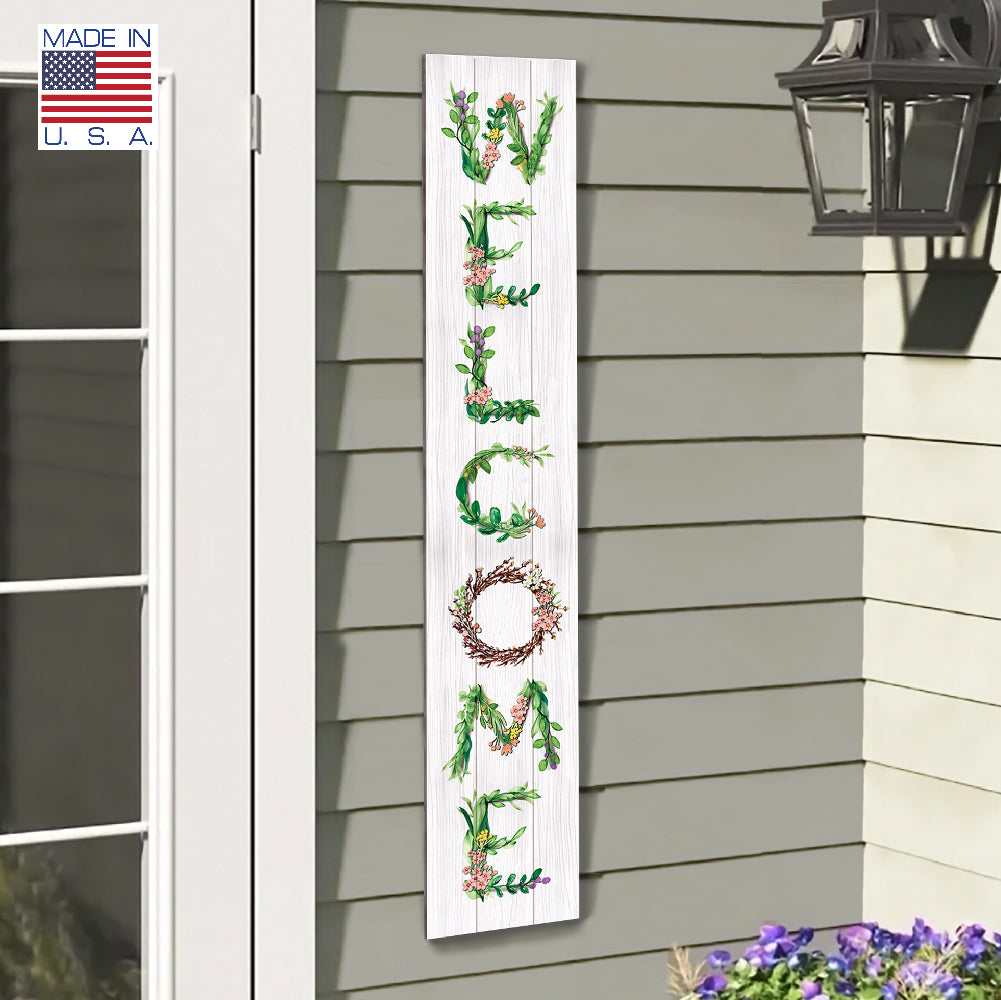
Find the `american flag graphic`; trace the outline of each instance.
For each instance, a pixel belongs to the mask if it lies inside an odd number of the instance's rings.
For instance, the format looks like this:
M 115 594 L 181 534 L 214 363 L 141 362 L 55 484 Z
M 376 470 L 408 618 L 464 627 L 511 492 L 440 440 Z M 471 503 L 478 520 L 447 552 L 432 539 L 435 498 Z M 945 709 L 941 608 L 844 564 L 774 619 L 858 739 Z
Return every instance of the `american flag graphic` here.
M 104 124 L 108 123 L 151 124 L 153 108 L 151 50 L 42 50 L 40 93 L 42 124 Z

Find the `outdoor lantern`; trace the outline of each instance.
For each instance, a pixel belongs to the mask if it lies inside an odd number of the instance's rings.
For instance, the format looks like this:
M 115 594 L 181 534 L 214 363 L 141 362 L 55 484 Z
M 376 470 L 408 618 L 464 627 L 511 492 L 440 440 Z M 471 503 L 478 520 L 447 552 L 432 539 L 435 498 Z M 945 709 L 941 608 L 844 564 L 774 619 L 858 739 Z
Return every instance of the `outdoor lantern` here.
M 815 212 L 814 235 L 948 236 L 963 233 L 959 211 L 985 92 L 999 81 L 998 41 L 1001 0 L 825 0 L 820 41 L 802 64 L 792 71 L 777 74 L 779 85 L 791 94 Z

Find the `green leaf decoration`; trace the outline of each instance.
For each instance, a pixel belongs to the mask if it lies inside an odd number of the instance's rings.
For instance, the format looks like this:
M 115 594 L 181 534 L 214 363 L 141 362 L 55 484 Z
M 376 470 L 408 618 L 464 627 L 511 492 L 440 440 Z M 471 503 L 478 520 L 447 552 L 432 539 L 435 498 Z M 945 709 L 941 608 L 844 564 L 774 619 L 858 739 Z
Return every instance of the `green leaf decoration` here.
M 454 139 L 456 138 L 456 134 L 454 130 L 450 128 L 446 127 L 442 127 L 441 131 L 448 137 Z
M 545 758 L 539 762 L 538 768 L 540 772 L 546 770 L 548 766 L 548 762 Z
M 472 373 L 468 366 L 461 364 L 456 364 L 455 366 L 458 371 L 463 374 L 470 375 Z

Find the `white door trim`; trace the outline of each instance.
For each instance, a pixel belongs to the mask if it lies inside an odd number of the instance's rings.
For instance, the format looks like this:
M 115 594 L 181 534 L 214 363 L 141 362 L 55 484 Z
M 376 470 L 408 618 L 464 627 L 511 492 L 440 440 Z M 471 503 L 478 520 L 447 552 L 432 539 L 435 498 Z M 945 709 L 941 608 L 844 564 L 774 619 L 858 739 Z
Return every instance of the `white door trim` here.
M 255 90 L 261 100 L 260 152 L 254 155 L 255 210 L 254 479 L 255 834 L 254 857 L 254 996 L 309 1000 L 315 995 L 315 484 L 315 152 L 315 3 L 311 0 L 255 0 Z

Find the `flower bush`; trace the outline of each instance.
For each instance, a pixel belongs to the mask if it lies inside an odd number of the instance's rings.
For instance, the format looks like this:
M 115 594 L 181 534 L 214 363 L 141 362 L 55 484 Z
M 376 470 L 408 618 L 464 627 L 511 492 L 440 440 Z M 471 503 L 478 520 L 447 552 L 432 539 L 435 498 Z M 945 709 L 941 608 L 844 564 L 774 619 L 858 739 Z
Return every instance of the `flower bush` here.
M 954 934 L 936 931 L 918 917 L 909 933 L 896 933 L 869 922 L 839 930 L 836 951 L 806 950 L 815 932 L 807 927 L 791 933 L 782 925 L 763 925 L 758 941 L 734 961 L 728 951 L 713 951 L 701 966 L 693 969 L 683 952 L 672 968 L 677 994 L 685 1000 L 840 1000 L 843 996 L 865 1000 L 999 1000 L 1001 996 L 1001 933 L 988 934 L 979 924 L 961 925 Z

